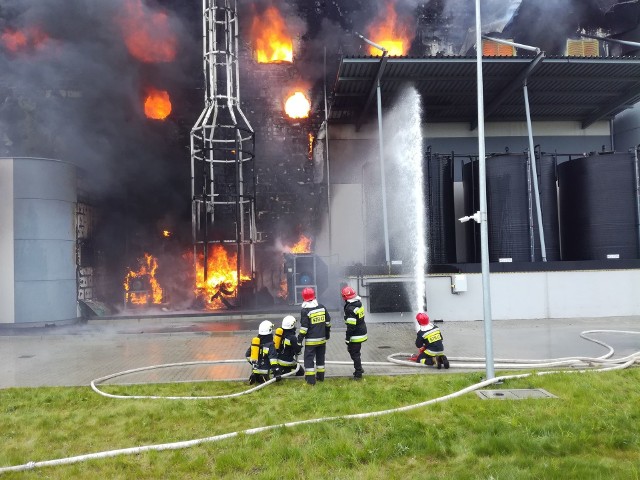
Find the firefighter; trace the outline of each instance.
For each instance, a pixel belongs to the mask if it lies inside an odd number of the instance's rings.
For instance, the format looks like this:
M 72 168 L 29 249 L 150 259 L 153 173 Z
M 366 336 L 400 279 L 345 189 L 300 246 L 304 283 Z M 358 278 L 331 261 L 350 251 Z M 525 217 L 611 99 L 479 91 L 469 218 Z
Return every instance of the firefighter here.
M 341 291 L 341 295 L 345 302 L 344 309 L 344 320 L 346 324 L 346 336 L 345 341 L 347 345 L 347 349 L 354 365 L 354 369 L 353 380 L 361 380 L 364 372 L 361 360 L 361 351 L 362 343 L 367 340 L 367 330 L 364 309 L 361 300 L 352 287 L 346 286 Z
M 297 340 L 301 346 L 304 339 L 304 366 L 306 383 L 310 385 L 315 385 L 316 380 L 323 381 L 325 373 L 325 363 L 326 343 L 330 336 L 331 320 L 328 310 L 322 304 L 318 303 L 314 289 L 306 286 L 301 292 L 303 300 L 301 312 L 300 331 Z
M 302 345 L 298 343 L 296 335 L 296 318 L 290 315 L 283 317 L 281 329 L 277 329 L 275 340 L 277 354 L 278 364 L 282 373 L 288 373 L 294 370 L 298 365 L 298 356 L 302 349 Z M 304 370 L 301 366 L 297 371 L 296 376 L 300 376 L 304 374 Z
M 429 316 L 425 312 L 421 312 L 416 315 L 416 320 L 419 324 L 419 328 L 415 344 L 420 351 L 415 362 L 426 365 L 435 366 L 439 369 L 443 367 L 447 370 L 450 366 L 449 362 L 444 352 L 443 339 L 442 334 L 438 327 L 430 323 Z
M 273 336 L 273 323 L 267 320 L 259 323 L 258 336 L 252 339 L 251 346 L 247 349 L 246 354 L 247 361 L 252 365 L 252 372 L 249 381 L 250 386 L 255 383 L 261 384 L 269 380 L 270 373 L 273 373 L 278 382 L 281 378 L 281 373 L 278 366 L 276 350 L 274 345 Z

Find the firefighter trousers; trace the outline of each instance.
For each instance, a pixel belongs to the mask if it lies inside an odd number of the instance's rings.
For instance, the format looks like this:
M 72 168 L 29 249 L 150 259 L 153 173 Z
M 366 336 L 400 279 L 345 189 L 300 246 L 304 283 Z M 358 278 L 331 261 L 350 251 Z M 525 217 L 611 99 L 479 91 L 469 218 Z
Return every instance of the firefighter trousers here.
M 326 344 L 321 344 L 319 345 L 313 345 L 309 346 L 305 345 L 304 356 L 304 361 L 305 379 L 308 384 L 316 384 L 316 379 L 323 382 L 325 371 L 325 362 Z
M 361 356 L 361 349 L 362 343 L 354 343 L 350 342 L 347 347 L 348 353 L 349 353 L 354 365 L 354 377 L 361 378 L 364 372 L 362 367 Z

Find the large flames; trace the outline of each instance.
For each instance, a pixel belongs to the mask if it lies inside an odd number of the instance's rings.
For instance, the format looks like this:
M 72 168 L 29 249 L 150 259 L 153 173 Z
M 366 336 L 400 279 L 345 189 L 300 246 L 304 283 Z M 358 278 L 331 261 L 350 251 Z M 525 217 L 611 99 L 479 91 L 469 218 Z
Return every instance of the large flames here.
M 309 115 L 311 104 L 309 100 L 303 92 L 297 91 L 285 101 L 285 111 L 290 118 L 298 119 L 299 118 L 307 118 Z
M 45 41 L 49 38 L 47 34 L 38 27 L 30 27 L 22 30 L 18 30 L 11 28 L 6 28 L 0 35 L 0 42 L 9 52 L 16 53 L 36 49 L 43 45 Z
M 150 119 L 163 120 L 171 113 L 172 106 L 168 92 L 164 90 L 158 90 L 154 88 L 150 88 L 146 97 L 144 104 L 145 115 Z
M 152 304 L 161 304 L 163 300 L 163 290 L 155 277 L 158 266 L 157 258 L 149 254 L 145 253 L 143 258 L 138 260 L 139 266 L 137 270 L 130 269 L 127 273 L 124 280 L 125 300 L 125 305 L 137 305 L 142 306 Z
M 251 39 L 254 49 L 257 62 L 262 63 L 287 62 L 293 62 L 293 43 L 292 38 L 287 29 L 285 22 L 277 8 L 270 6 L 260 15 L 254 15 L 251 23 L 250 34 Z
M 196 295 L 203 301 L 205 309 L 212 310 L 225 307 L 226 297 L 231 297 L 236 294 L 239 282 L 237 268 L 237 254 L 229 254 L 224 246 L 216 245 L 208 252 L 207 261 L 207 281 L 204 280 L 204 255 L 199 255 L 196 267 Z M 243 281 L 250 281 L 251 277 L 245 274 L 241 273 L 240 283 Z
M 141 0 L 127 0 L 124 7 L 125 11 L 117 20 L 124 36 L 125 43 L 130 54 L 138 60 L 147 63 L 159 63 L 170 62 L 175 59 L 177 48 L 177 39 L 175 33 L 171 30 L 168 16 L 165 12 L 151 11 L 147 10 Z
M 401 20 L 398 15 L 395 8 L 395 1 L 388 0 L 384 10 L 367 29 L 369 39 L 386 49 L 389 56 L 401 56 L 406 54 L 410 47 L 414 34 L 414 29 L 409 19 Z M 370 45 L 369 50 L 370 55 L 379 56 L 383 54 L 380 50 Z

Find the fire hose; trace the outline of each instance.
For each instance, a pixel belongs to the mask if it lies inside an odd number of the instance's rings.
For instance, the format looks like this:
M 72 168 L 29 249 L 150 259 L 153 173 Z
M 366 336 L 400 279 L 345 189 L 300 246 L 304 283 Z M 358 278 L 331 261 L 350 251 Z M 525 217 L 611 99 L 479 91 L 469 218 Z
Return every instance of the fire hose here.
M 608 352 L 599 357 L 571 357 L 543 360 L 495 359 L 496 368 L 538 369 L 562 366 L 575 368 L 571 370 L 551 370 L 500 376 L 482 381 L 447 395 L 421 402 L 396 408 L 347 415 L 301 420 L 231 432 L 208 437 L 183 441 L 111 450 L 45 461 L 32 461 L 24 464 L 0 468 L 0 474 L 12 471 L 21 471 L 44 467 L 77 463 L 90 460 L 137 454 L 150 451 L 176 450 L 236 437 L 242 434 L 252 435 L 284 427 L 289 428 L 309 424 L 340 420 L 370 418 L 399 412 L 403 412 L 450 400 L 484 387 L 509 380 L 558 373 L 604 372 L 628 368 L 636 363 L 640 364 L 640 351 L 618 359 L 612 359 L 615 349 L 606 343 L 588 336 L 594 333 L 639 334 L 640 331 L 600 330 L 591 330 L 580 333 L 581 337 L 607 348 Z M 103 392 L 98 388 L 97 384 L 116 377 L 147 370 L 177 366 L 247 362 L 243 360 L 227 360 L 186 362 L 145 367 L 112 374 L 92 381 L 91 388 L 99 394 L 110 398 L 127 399 L 167 399 L 171 400 L 214 399 L 235 397 L 254 392 L 276 381 L 275 377 L 262 384 L 242 392 L 227 395 L 192 397 L 128 396 L 113 395 Z M 464 368 L 483 368 L 485 359 L 480 357 L 449 357 L 453 367 Z M 397 353 L 387 356 L 388 362 L 362 362 L 363 365 L 382 366 L 397 364 L 421 368 L 428 368 L 423 365 L 396 358 L 401 356 L 410 357 L 405 353 Z M 346 361 L 329 361 L 330 364 L 352 364 Z M 281 376 L 288 377 L 296 374 L 295 370 Z

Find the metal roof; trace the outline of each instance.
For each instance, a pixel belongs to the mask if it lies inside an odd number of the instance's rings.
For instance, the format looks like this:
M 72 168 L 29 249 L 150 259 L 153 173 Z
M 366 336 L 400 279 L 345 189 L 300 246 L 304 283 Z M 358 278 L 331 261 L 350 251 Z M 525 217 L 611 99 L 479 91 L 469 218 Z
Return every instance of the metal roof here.
M 486 121 L 526 121 L 523 81 L 526 76 L 531 117 L 533 121 L 552 120 L 566 120 L 579 121 L 584 128 L 601 119 L 609 119 L 640 101 L 640 57 L 545 57 L 543 53 L 535 57 L 483 57 L 483 72 L 485 116 Z M 391 106 L 404 85 L 413 84 L 422 95 L 424 118 L 429 122 L 468 122 L 473 129 L 477 126 L 477 88 L 476 57 L 466 57 L 344 57 L 340 62 L 336 81 L 333 89 L 329 119 L 330 123 L 351 123 L 358 127 L 375 117 L 377 75 L 380 79 L 383 111 Z

